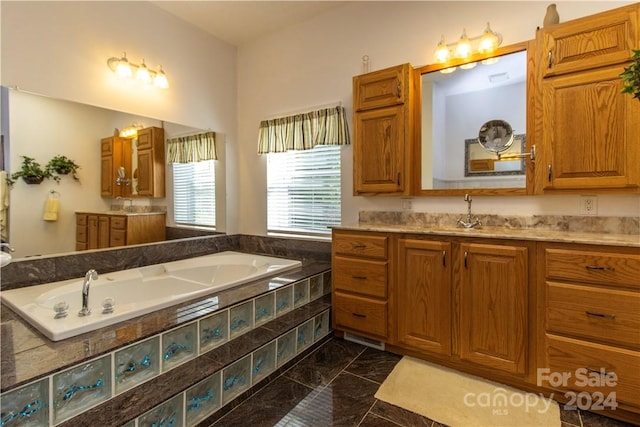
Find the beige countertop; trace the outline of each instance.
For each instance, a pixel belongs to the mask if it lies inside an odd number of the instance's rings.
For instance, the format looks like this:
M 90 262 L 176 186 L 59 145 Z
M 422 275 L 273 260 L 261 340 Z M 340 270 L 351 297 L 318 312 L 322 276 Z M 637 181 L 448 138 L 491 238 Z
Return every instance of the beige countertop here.
M 574 243 L 636 247 L 640 248 L 640 234 L 625 234 L 593 233 L 556 230 L 545 230 L 530 228 L 484 227 L 472 229 L 465 229 L 461 227 L 440 227 L 436 226 L 432 227 L 426 226 L 385 224 L 351 224 L 331 227 L 336 230 L 367 231 L 432 235 L 459 237 L 474 237 L 540 241 L 549 242 Z
M 109 211 L 98 212 L 94 212 L 76 211 L 75 214 L 99 215 L 127 216 L 155 215 L 166 215 L 166 211 L 150 211 L 146 212 L 138 211 L 116 210 L 107 210 Z

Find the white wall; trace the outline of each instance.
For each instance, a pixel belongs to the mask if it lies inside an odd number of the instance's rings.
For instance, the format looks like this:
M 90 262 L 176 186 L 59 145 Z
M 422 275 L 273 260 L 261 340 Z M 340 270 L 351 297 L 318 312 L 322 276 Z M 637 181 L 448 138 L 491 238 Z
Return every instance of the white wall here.
M 239 229 L 244 233 L 265 234 L 266 216 L 265 160 L 256 155 L 256 144 L 259 121 L 267 117 L 341 100 L 350 116 L 352 112 L 352 77 L 361 73 L 363 54 L 370 57 L 370 71 L 409 62 L 416 68 L 429 63 L 442 33 L 449 42 L 458 39 L 464 26 L 470 35 L 480 34 L 489 20 L 493 29 L 503 34 L 503 46 L 535 38 L 536 27 L 541 25 L 548 2 L 450 2 L 417 1 L 413 2 L 382 1 L 378 2 L 352 2 L 240 48 L 238 54 L 238 128 L 241 205 Z M 578 214 L 578 195 L 567 196 L 475 197 L 473 208 L 479 213 L 524 214 Z M 343 223 L 356 223 L 359 209 L 401 209 L 401 201 L 396 198 L 369 198 L 352 196 L 352 151 L 350 147 L 343 150 Z M 638 215 L 640 211 L 640 197 L 600 195 L 598 208 L 601 215 Z M 633 2 L 561 2 L 556 2 L 562 21 L 625 5 Z M 413 210 L 436 212 L 465 212 L 466 205 L 461 198 L 433 197 L 414 199 Z

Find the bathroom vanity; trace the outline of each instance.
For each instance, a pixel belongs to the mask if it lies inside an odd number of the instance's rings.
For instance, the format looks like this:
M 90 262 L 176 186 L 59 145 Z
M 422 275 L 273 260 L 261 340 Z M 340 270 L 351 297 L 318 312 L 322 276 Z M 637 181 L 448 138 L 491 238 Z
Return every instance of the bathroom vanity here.
M 104 248 L 162 241 L 166 240 L 166 212 L 130 212 L 124 211 L 111 211 L 102 213 L 76 212 L 76 250 L 100 249 Z

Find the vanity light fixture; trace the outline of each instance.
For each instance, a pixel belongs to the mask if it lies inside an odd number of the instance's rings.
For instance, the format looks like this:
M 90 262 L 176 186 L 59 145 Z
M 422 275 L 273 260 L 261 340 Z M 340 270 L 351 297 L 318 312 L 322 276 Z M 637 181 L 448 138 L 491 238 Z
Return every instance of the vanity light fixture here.
M 138 123 L 134 123 L 130 125 L 125 127 L 120 131 L 119 136 L 123 138 L 136 138 L 137 136 L 138 130 L 142 129 L 144 126 Z
M 484 54 L 493 52 L 502 42 L 502 37 L 499 33 L 495 33 L 490 27 L 489 21 L 487 27 L 481 35 L 469 38 L 465 28 L 460 38 L 457 42 L 447 44 L 443 34 L 437 46 L 434 56 L 435 62 L 440 63 L 445 63 L 453 58 L 462 59 L 470 58 L 475 53 L 479 53 Z M 474 67 L 477 63 L 471 63 L 475 65 L 467 64 L 459 68 L 469 69 Z M 456 67 L 449 67 L 455 69 Z
M 127 61 L 126 52 L 120 57 L 112 57 L 107 60 L 107 65 L 120 79 L 125 80 L 134 79 L 146 86 L 156 86 L 154 87 L 165 89 L 169 87 L 168 81 L 165 73 L 161 66 L 158 71 L 156 71 L 147 67 L 143 59 L 140 65 Z

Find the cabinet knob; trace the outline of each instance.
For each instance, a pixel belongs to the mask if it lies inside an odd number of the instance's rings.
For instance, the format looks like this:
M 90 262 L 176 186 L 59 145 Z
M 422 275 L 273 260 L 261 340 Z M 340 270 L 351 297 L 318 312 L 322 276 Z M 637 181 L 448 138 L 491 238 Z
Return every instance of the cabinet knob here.
M 612 314 L 608 314 L 595 312 L 589 311 L 585 311 L 585 314 L 590 317 L 596 317 L 600 318 L 611 319 L 611 320 L 615 319 L 616 315 Z
M 549 162 L 548 167 L 548 182 L 551 182 L 552 180 L 552 166 Z
M 361 318 L 366 318 L 366 315 L 358 313 L 352 313 L 353 316 Z
M 548 67 L 549 69 L 552 68 L 552 52 L 550 49 L 548 52 Z

